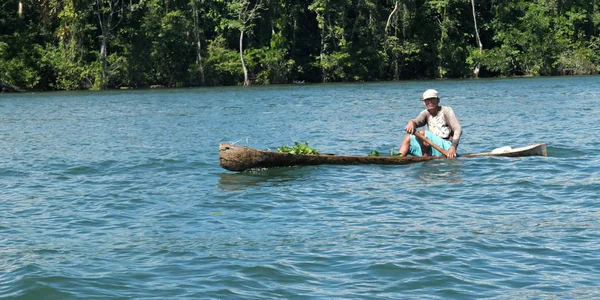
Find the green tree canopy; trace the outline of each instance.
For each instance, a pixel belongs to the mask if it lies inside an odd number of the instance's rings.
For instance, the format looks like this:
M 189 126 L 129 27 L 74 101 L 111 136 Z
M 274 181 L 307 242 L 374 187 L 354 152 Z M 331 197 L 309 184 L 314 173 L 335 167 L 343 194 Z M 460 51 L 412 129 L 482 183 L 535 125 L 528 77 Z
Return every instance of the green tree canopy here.
M 45 1 L 7 0 L 0 3 L 0 81 L 26 89 L 45 90 L 61 90 L 161 86 L 168 87 L 316 82 L 399 80 L 421 78 L 454 78 L 496 76 L 596 74 L 600 73 L 600 0 L 359 0 L 211 0 L 51 0 Z

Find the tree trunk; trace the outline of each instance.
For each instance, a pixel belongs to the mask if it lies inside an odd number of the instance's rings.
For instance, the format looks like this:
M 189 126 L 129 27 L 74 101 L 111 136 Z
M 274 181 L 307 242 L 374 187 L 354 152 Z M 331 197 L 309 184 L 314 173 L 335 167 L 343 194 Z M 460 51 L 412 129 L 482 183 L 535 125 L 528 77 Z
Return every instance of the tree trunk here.
M 0 81 L 0 93 L 9 92 L 23 92 L 23 90 L 18 87 L 12 85 L 4 82 Z
M 388 17 L 385 29 L 385 30 L 386 35 L 391 21 L 391 19 L 396 12 L 397 12 L 398 8 L 398 1 L 395 1 L 395 6 L 393 10 Z
M 244 86 L 248 86 L 251 84 L 250 83 L 247 66 L 246 66 L 243 54 L 243 43 L 244 31 L 242 30 L 240 30 L 240 38 L 239 43 L 240 57 L 243 70 L 244 74 Z
M 96 0 L 96 9 L 95 13 L 97 16 L 100 27 L 100 30 L 102 34 L 100 49 L 101 75 L 102 76 L 99 88 L 104 89 L 111 74 L 108 69 L 108 64 L 107 60 L 108 54 L 108 47 L 112 37 L 111 32 L 119 25 L 123 18 L 121 14 L 126 7 L 121 0 Z M 130 8 L 132 8 L 131 4 L 131 0 L 130 1 Z
M 200 33 L 199 24 L 199 19 L 198 10 L 195 4 L 193 5 L 194 23 L 194 31 L 196 42 L 196 62 L 198 66 L 198 69 L 200 77 L 200 82 L 203 87 L 205 84 L 204 68 L 202 58 L 202 47 Z
M 439 78 L 444 78 L 444 65 L 443 67 L 444 60 L 443 58 L 444 44 L 447 37 L 447 7 L 444 7 L 442 13 L 441 11 L 442 18 L 443 19 L 439 20 L 441 34 L 440 35 L 440 39 L 438 47 L 438 66 Z
M 354 20 L 354 22 L 351 33 L 350 32 L 349 41 L 351 42 L 353 41 L 356 30 L 357 26 L 358 27 L 362 17 L 362 13 L 361 0 L 358 0 L 356 4 L 356 10 L 358 11 L 357 15 Z
M 100 58 L 101 66 L 101 87 L 102 89 L 105 87 L 107 76 L 106 78 L 107 62 L 107 50 L 108 38 L 107 33 L 103 33 L 103 36 L 101 42 Z
M 96 0 L 97 11 L 97 15 L 102 35 L 100 49 L 100 58 L 99 56 L 101 70 L 100 71 L 100 83 L 98 87 L 101 89 L 104 89 L 107 81 L 107 49 L 110 37 L 110 33 L 112 24 L 112 19 L 114 12 L 115 6 L 114 8 L 112 0 L 109 3 L 109 10 L 106 16 L 103 11 L 104 3 L 100 0 Z
M 400 76 L 400 69 L 399 62 L 398 62 L 400 58 L 395 49 L 397 48 L 397 44 L 393 47 L 392 54 L 392 58 L 393 60 L 392 67 L 394 71 L 394 75 L 393 76 L 394 80 L 399 80 Z M 386 24 L 384 33 L 387 37 L 388 30 L 393 17 L 396 13 L 397 13 L 399 5 L 399 1 L 397 0 L 395 3 L 394 9 L 392 11 L 389 15 Z M 396 25 L 394 28 L 393 36 L 398 36 L 398 29 Z M 400 41 L 400 39 L 398 39 L 398 44 Z
M 201 42 L 198 36 L 197 39 L 197 48 L 196 46 L 197 55 L 196 60 L 198 65 L 198 69 L 200 76 L 200 82 L 202 86 L 204 86 L 206 81 L 205 82 L 204 68 L 202 59 L 201 48 Z
M 326 69 L 324 65 L 325 49 L 325 25 L 323 22 L 323 28 L 321 28 L 321 32 L 320 51 L 319 60 L 321 68 L 322 76 L 322 81 L 323 83 L 327 82 L 327 73 Z
M 479 51 L 480 56 L 482 53 L 483 46 L 479 35 L 477 23 L 476 19 L 475 0 L 471 0 L 473 17 L 475 31 L 476 39 L 478 45 Z M 473 71 L 474 77 L 478 77 L 480 69 L 480 65 L 479 62 Z

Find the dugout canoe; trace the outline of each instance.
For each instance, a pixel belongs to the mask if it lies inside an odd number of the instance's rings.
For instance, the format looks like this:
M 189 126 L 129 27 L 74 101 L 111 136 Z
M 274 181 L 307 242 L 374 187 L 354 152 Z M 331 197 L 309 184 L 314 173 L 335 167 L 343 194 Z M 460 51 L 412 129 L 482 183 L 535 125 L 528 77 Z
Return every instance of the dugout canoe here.
M 225 143 L 219 144 L 219 163 L 221 167 L 227 170 L 241 172 L 249 169 L 279 167 L 328 164 L 339 165 L 375 164 L 394 165 L 400 165 L 445 158 L 442 156 L 418 157 L 412 156 L 403 157 L 397 156 L 354 156 L 332 155 L 303 155 L 266 151 Z M 488 156 L 515 157 L 534 156 L 547 156 L 546 144 L 534 144 L 524 147 L 481 153 L 460 155 L 459 158 L 466 158 Z

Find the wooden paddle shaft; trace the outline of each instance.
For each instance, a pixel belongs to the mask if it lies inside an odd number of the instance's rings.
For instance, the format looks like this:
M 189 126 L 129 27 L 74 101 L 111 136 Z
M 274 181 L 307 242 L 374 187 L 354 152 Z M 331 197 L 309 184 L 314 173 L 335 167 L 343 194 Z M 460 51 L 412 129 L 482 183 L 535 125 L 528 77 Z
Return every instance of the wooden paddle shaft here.
M 448 155 L 447 151 L 442 148 L 438 145 L 434 143 L 425 137 L 425 135 L 418 131 L 416 131 L 415 130 L 414 135 L 423 141 L 426 142 L 434 148 L 440 152 L 446 157 L 448 157 Z

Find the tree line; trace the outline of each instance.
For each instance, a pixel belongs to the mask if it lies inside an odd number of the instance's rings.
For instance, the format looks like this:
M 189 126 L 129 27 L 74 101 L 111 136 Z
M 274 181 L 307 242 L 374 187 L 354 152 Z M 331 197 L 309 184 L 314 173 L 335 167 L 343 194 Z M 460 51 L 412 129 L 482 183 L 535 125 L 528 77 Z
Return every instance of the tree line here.
M 600 73 L 600 0 L 207 0 L 1 0 L 0 5 L 0 83 L 25 89 L 42 90 L 65 90 L 148 87 L 153 85 L 171 87 L 268 84 L 300 82 L 339 82 L 399 80 L 425 78 L 465 78 L 469 77 L 575 75 Z

